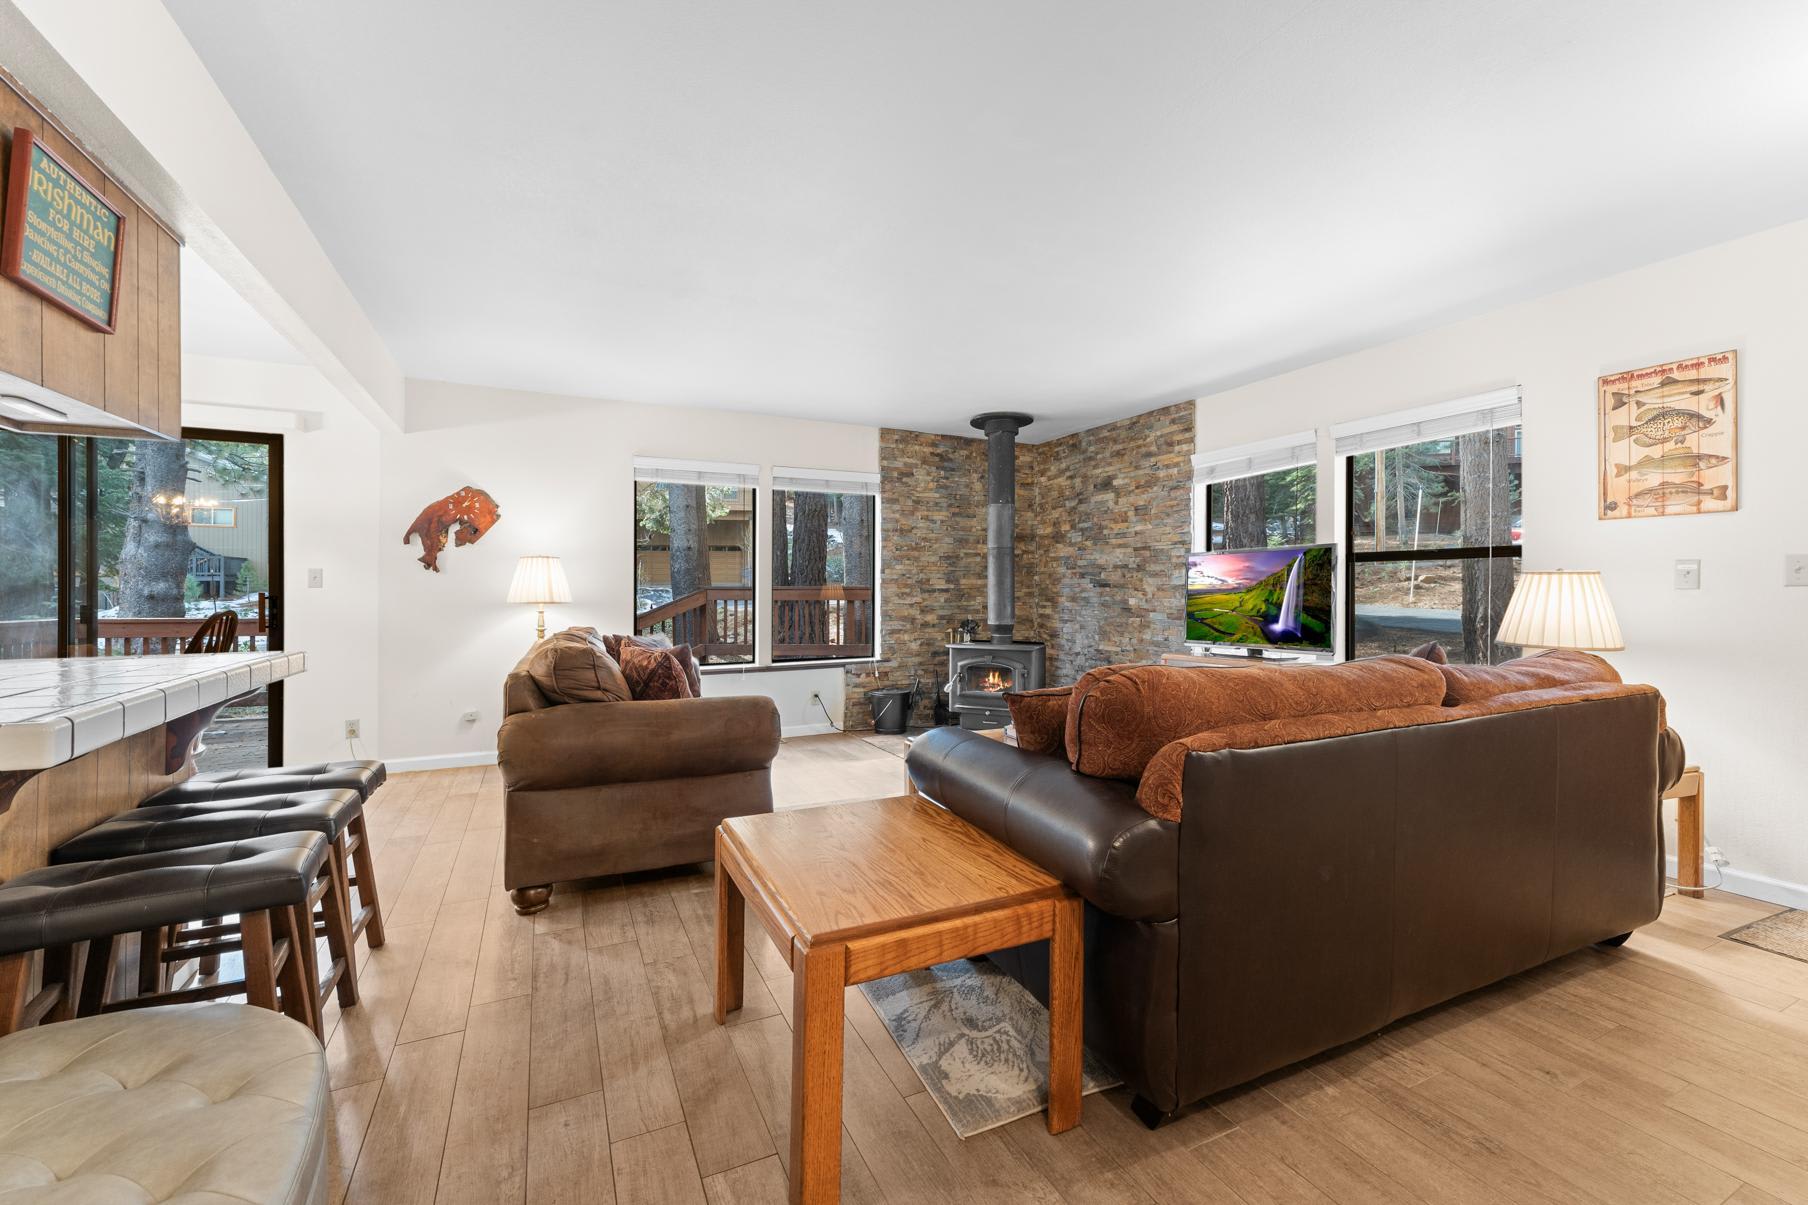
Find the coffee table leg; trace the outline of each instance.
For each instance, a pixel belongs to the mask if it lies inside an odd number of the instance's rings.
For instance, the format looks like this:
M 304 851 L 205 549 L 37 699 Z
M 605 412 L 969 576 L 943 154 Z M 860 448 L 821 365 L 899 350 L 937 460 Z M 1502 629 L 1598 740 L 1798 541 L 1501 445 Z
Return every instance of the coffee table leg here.
M 1054 920 L 1050 946 L 1050 1047 L 1047 1121 L 1049 1133 L 1061 1133 L 1079 1124 L 1082 1098 L 1082 1067 L 1083 951 L 1082 928 L 1083 904 L 1079 897 L 1068 897 L 1054 903 Z
M 724 864 L 721 837 L 718 833 L 715 878 L 716 915 L 715 920 L 715 1019 L 718 1024 L 725 1024 L 728 1013 L 740 1009 L 743 1002 L 744 934 L 744 901 L 739 887 Z
M 846 952 L 842 945 L 793 948 L 793 1040 L 790 1144 L 790 1202 L 794 1205 L 822 1205 L 839 1201 L 840 1178 L 844 1003 Z

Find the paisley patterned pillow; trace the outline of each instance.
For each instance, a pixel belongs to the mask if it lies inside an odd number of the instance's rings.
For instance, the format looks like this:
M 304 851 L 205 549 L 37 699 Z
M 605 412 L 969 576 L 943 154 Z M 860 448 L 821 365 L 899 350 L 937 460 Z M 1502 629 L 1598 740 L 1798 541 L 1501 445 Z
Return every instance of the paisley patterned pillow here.
M 659 700 L 694 698 L 684 669 L 676 655 L 668 648 L 651 649 L 628 643 L 625 639 L 620 646 L 622 654 L 621 667 L 634 700 Z

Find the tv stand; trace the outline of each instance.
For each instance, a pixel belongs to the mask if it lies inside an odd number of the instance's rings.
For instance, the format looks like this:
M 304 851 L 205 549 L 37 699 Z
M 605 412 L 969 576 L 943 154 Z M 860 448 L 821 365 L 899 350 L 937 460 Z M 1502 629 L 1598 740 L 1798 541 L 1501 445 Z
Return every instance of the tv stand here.
M 1285 666 L 1331 664 L 1331 659 L 1307 654 L 1298 654 L 1269 649 L 1252 649 L 1242 652 L 1224 652 L 1208 649 L 1202 652 L 1164 653 L 1159 656 L 1159 664 L 1182 666 L 1220 666 L 1256 662 L 1272 666 Z

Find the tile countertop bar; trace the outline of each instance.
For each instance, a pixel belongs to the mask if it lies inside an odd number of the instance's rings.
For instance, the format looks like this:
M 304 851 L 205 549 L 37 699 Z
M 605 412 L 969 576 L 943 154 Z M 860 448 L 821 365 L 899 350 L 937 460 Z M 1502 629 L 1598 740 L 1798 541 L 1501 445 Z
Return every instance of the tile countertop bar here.
M 305 653 L 282 651 L 216 654 L 0 660 L 0 771 L 39 770 L 66 762 L 109 744 L 305 671 Z

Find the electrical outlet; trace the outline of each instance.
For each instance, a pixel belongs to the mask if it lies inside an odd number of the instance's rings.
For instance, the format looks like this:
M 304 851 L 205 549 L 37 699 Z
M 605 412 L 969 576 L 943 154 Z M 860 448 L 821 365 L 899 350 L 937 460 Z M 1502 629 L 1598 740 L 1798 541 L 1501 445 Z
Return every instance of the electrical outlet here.
M 822 699 L 820 693 L 812 691 L 810 698 L 811 705 L 816 706 L 822 705 Z
M 1714 866 L 1721 867 L 1729 864 L 1729 860 L 1720 848 L 1710 845 L 1705 848 L 1704 852 L 1709 863 Z
M 349 740 L 359 738 L 361 733 L 360 722 L 358 719 L 346 719 L 344 726 L 345 738 Z
M 307 572 L 307 587 L 311 589 L 318 589 L 323 587 L 323 576 L 324 572 L 322 568 L 309 568 Z
M 1808 586 L 1808 554 L 1790 554 L 1785 556 L 1785 586 L 1798 587 Z
M 1674 562 L 1674 588 L 1678 590 L 1695 590 L 1700 588 L 1700 561 L 1696 559 L 1679 559 Z
M 479 712 L 475 709 L 470 709 L 462 713 L 460 717 L 461 721 L 468 723 L 474 723 L 478 721 L 479 717 Z

